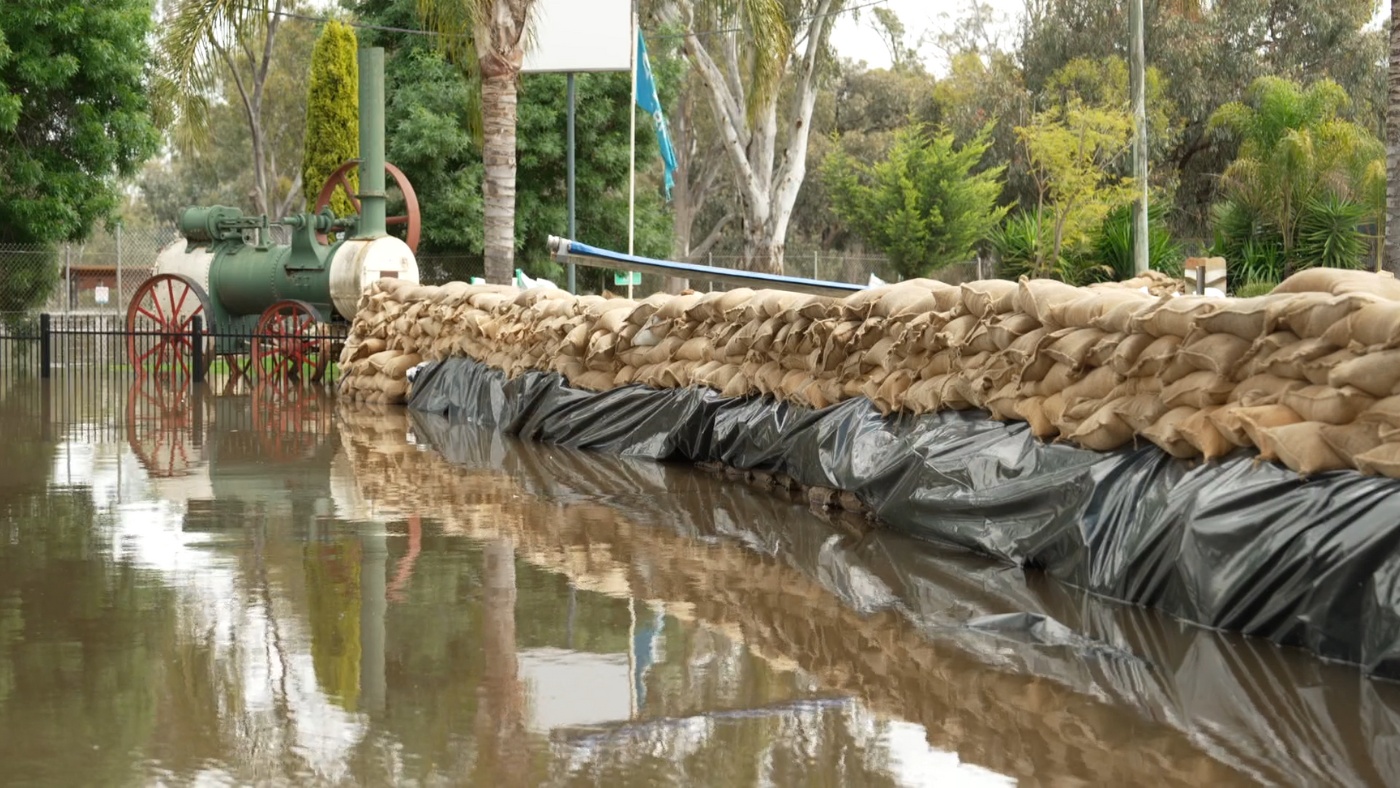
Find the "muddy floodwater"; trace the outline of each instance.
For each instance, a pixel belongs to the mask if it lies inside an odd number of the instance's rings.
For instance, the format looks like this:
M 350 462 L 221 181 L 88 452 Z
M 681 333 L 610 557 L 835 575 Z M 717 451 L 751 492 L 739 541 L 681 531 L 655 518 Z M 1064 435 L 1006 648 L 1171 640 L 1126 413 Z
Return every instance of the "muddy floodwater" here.
M 307 391 L 236 396 L 22 382 L 0 385 L 0 784 L 33 785 L 1069 785 L 1400 785 L 1400 688 L 1268 643 L 1190 628 L 1156 614 L 1090 598 L 1035 574 L 810 511 L 804 503 L 697 469 L 556 449 L 393 409 L 352 408 Z

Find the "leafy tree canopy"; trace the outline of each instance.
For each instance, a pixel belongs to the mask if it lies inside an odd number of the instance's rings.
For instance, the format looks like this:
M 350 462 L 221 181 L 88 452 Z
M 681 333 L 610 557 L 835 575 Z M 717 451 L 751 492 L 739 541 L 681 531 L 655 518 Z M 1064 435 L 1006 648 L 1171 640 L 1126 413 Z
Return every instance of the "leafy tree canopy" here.
M 356 36 L 351 26 L 332 19 L 324 27 L 313 49 L 306 105 L 306 137 L 302 167 L 302 185 L 308 208 L 313 207 L 321 186 L 342 163 L 358 157 L 358 69 Z M 336 215 L 344 216 L 355 212 L 348 196 L 338 189 L 330 205 Z M 349 177 L 352 189 L 358 187 L 358 172 L 352 170 Z
M 95 223 L 108 217 L 117 205 L 117 179 L 134 174 L 155 149 L 158 139 L 151 122 L 143 78 L 148 52 L 146 41 L 151 29 L 151 0 L 34 0 L 0 3 L 0 243 L 48 243 L 86 238 Z
M 825 160 L 822 173 L 831 195 L 833 208 L 848 224 L 888 256 L 900 276 L 913 279 L 953 262 L 966 261 L 973 249 L 1004 216 L 1008 208 L 995 206 L 1001 190 L 1001 166 L 973 173 L 989 146 L 989 128 L 965 145 L 955 146 L 953 133 L 915 125 L 897 131 L 886 158 L 873 165 L 860 164 L 839 147 Z

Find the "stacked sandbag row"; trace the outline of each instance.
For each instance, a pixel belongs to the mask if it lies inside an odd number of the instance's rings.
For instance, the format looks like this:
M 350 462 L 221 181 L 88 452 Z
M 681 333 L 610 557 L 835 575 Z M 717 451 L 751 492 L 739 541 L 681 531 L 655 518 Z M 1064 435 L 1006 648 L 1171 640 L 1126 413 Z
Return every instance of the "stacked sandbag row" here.
M 1214 458 L 1246 445 L 1305 474 L 1342 467 L 1400 477 L 1400 398 L 1400 324 L 1400 283 L 1368 273 L 1328 270 L 1299 273 L 1269 296 L 1244 300 L 1175 295 L 1176 283 L 1159 276 L 1081 289 L 1050 280 L 988 280 L 953 286 L 925 279 L 872 288 L 841 298 L 742 289 L 721 293 L 653 296 L 641 301 L 456 283 L 437 288 L 384 279 L 367 290 L 343 355 L 343 392 L 360 400 L 399 402 L 407 389 L 404 373 L 422 360 L 469 356 L 513 376 L 528 370 L 556 370 L 576 387 L 600 392 L 632 383 L 660 389 L 704 385 L 726 396 L 767 395 L 817 409 L 861 395 L 885 412 L 981 408 L 1004 420 L 1025 420 L 1036 435 L 1106 452 L 1145 438 L 1175 456 Z

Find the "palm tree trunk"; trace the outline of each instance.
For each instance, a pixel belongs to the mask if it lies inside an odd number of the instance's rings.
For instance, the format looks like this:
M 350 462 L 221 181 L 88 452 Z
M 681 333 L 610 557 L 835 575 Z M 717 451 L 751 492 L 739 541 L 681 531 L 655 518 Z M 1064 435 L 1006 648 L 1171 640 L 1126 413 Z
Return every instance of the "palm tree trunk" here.
M 1388 167 L 1387 192 L 1387 214 L 1385 242 L 1386 252 L 1386 267 L 1393 272 L 1400 272 L 1400 27 L 1397 23 L 1394 0 L 1392 0 L 1386 126 L 1387 162 Z
M 482 75 L 483 158 L 485 279 L 492 284 L 508 284 L 513 280 L 514 266 L 513 262 L 516 164 L 516 123 L 517 87 L 515 73 Z

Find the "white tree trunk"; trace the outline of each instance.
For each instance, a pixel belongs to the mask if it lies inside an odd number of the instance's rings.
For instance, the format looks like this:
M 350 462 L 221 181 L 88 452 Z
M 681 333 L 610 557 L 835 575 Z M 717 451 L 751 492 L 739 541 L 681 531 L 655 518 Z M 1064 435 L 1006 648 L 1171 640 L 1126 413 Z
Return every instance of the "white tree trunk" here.
M 805 174 L 806 156 L 817 87 L 816 66 L 827 40 L 831 13 L 839 8 L 842 0 L 817 0 L 803 9 L 807 28 L 794 31 L 801 45 L 785 68 L 785 88 L 771 91 L 770 97 L 756 109 L 756 118 L 749 118 L 741 60 L 745 54 L 736 42 L 739 36 L 700 37 L 693 29 L 686 35 L 683 50 L 688 61 L 698 70 L 715 115 L 742 205 L 743 249 L 742 268 L 781 274 L 786 232 Z M 677 4 L 686 20 L 693 19 L 691 0 L 680 0 Z

